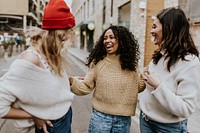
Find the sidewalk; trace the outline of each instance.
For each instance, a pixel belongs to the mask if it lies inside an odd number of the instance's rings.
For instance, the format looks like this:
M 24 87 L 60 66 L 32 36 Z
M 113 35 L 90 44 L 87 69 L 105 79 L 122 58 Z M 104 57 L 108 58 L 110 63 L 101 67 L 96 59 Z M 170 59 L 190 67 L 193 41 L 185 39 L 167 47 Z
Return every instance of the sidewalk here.
M 86 61 L 87 56 L 88 58 L 89 53 L 83 50 L 76 48 L 70 47 L 69 49 L 68 47 L 68 52 L 76 58 L 83 63 L 87 62 Z
M 15 55 L 11 57 L 0 58 L 0 78 L 9 68 L 9 67 L 13 61 L 14 60 L 17 58 L 17 55 Z

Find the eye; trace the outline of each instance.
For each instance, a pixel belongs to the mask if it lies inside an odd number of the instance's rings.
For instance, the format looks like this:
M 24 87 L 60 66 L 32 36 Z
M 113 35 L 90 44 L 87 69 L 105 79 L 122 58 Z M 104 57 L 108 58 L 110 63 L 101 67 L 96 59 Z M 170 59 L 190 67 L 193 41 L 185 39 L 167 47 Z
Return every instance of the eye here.
M 152 29 L 154 29 L 158 26 L 154 25 L 153 24 Z
M 110 36 L 110 39 L 115 39 L 115 36 Z

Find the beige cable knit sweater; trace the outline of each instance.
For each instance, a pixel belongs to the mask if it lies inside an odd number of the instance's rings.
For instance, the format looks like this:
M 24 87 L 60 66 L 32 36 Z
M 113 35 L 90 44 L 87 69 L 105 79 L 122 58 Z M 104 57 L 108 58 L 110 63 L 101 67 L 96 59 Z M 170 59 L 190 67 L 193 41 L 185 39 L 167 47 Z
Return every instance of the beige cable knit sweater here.
M 99 111 L 107 114 L 125 116 L 131 116 L 135 115 L 135 111 L 137 102 L 138 93 L 144 90 L 145 86 L 144 80 L 143 79 L 140 74 L 132 71 L 126 70 L 122 70 L 120 65 L 119 56 L 113 55 L 107 55 L 107 57 L 105 58 L 96 65 L 89 69 L 89 71 L 85 77 L 84 80 L 78 80 L 80 79 L 74 77 L 73 79 L 73 83 L 71 87 L 71 91 L 76 94 L 79 95 L 84 95 L 88 94 L 94 90 L 92 101 L 92 104 L 93 108 Z

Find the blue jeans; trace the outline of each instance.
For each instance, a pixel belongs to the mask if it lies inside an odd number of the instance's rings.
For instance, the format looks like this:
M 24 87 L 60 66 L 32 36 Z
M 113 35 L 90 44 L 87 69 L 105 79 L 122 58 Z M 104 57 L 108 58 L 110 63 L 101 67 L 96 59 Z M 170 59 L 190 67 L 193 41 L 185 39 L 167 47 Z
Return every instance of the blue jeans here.
M 93 110 L 90 122 L 89 127 L 88 133 L 130 133 L 131 119 L 131 117 L 129 116 L 116 116 L 103 113 L 96 111 L 98 110 Z
M 51 122 L 53 125 L 53 127 L 51 127 L 47 125 L 47 129 L 49 133 L 71 133 L 71 129 L 72 115 L 72 111 L 71 107 L 70 107 L 67 113 L 62 117 L 56 120 L 51 120 Z M 44 129 L 38 129 L 36 126 L 35 129 L 35 133 L 44 133 L 43 130 Z
M 150 120 L 147 118 L 145 119 L 142 114 L 142 111 L 140 114 L 140 129 L 141 133 L 187 133 L 187 119 L 180 122 L 172 123 L 162 123 Z

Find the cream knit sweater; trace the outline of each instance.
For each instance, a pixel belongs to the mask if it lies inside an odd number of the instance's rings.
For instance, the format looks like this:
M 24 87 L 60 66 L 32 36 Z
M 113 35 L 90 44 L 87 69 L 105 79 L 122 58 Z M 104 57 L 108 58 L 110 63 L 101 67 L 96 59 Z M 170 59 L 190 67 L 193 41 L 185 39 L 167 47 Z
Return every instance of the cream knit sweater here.
M 179 122 L 189 117 L 195 110 L 195 106 L 198 92 L 200 91 L 200 64 L 199 60 L 196 56 L 192 55 L 187 55 L 186 58 L 189 61 L 184 61 L 180 60 L 177 62 L 175 66 L 171 67 L 171 71 L 169 73 L 166 69 L 166 60 L 164 60 L 165 56 L 162 57 L 159 61 L 157 65 L 156 65 L 151 62 L 149 66 L 149 69 L 150 73 L 155 74 L 160 78 L 161 82 L 159 86 L 155 90 L 149 85 L 148 84 L 144 92 L 142 92 L 139 96 L 139 104 L 142 111 L 152 120 L 163 123 L 170 123 Z
M 67 75 L 62 76 L 64 77 L 57 76 L 41 68 L 40 68 L 29 62 L 21 59 L 16 59 L 12 64 L 8 72 L 4 76 L 0 78 L 0 117 L 5 116 L 8 112 L 13 104 L 14 103 L 20 108 L 26 111 L 32 115 L 42 119 L 55 120 L 65 115 L 70 107 L 73 99 L 73 94 L 70 90 L 69 82 L 67 79 Z M 19 128 L 28 128 L 34 125 L 30 120 L 16 120 L 16 126 Z
M 89 69 L 89 71 L 85 77 L 84 80 L 78 80 L 78 79 L 74 77 L 73 79 L 73 83 L 71 87 L 72 92 L 73 92 L 78 95 L 84 95 L 88 94 L 94 90 L 92 101 L 92 104 L 93 108 L 99 111 L 107 114 L 125 116 L 131 116 L 135 115 L 135 111 L 137 102 L 137 97 L 139 92 L 143 91 L 145 87 L 145 84 L 143 79 L 140 74 L 132 71 L 126 70 L 122 70 L 121 67 L 119 60 L 119 56 L 113 55 L 107 55 L 107 57 L 105 58 L 96 65 L 93 67 Z

